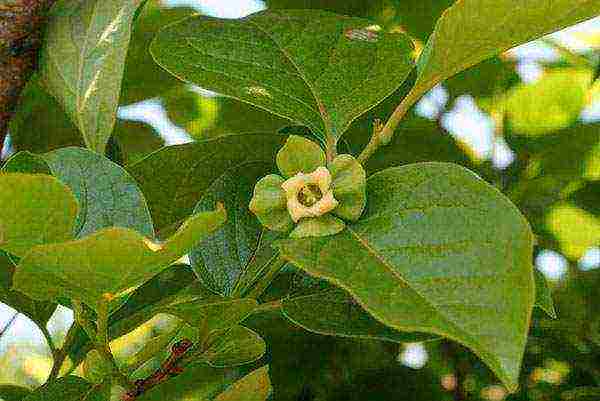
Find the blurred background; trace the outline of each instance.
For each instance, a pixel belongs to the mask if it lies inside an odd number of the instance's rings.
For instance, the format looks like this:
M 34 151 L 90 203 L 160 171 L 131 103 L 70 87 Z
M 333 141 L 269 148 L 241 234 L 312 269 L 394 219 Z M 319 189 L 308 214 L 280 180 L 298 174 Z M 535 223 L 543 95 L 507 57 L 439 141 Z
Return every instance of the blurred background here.
M 254 322 L 270 345 L 271 371 L 277 400 L 600 400 L 600 217 L 600 17 L 510 50 L 482 63 L 437 86 L 421 100 L 402 123 L 391 145 L 376 153 L 367 166 L 369 174 L 390 166 L 422 161 L 451 161 L 468 167 L 506 194 L 531 222 L 536 238 L 534 265 L 549 281 L 559 318 L 554 320 L 535 309 L 518 393 L 508 394 L 484 365 L 466 349 L 447 341 L 398 345 L 300 334 L 283 321 Z M 223 18 L 237 18 L 268 8 L 317 8 L 369 18 L 386 30 L 407 32 L 414 40 L 418 53 L 450 0 L 149 0 L 136 22 L 128 54 L 117 122 L 111 148 L 120 164 L 130 164 L 162 146 L 194 141 L 234 132 L 277 131 L 291 123 L 246 104 L 176 80 L 153 62 L 147 50 L 154 33 L 162 26 L 195 12 Z M 53 99 L 40 88 L 34 79 L 27 87 L 3 148 L 2 159 L 17 151 L 46 152 L 60 147 L 83 144 L 75 127 Z M 50 351 L 39 328 L 26 316 L 0 302 L 0 384 L 17 384 L 32 388 L 44 383 L 51 367 Z M 343 151 L 358 154 L 368 140 L 374 118 L 385 120 L 407 91 L 412 78 L 390 98 L 356 121 L 340 143 Z M 156 333 L 169 328 L 169 320 L 161 316 L 112 344 L 121 358 L 131 354 Z M 47 331 L 59 344 L 72 321 L 72 312 L 59 306 L 47 323 Z M 190 395 L 175 399 L 204 400 Z

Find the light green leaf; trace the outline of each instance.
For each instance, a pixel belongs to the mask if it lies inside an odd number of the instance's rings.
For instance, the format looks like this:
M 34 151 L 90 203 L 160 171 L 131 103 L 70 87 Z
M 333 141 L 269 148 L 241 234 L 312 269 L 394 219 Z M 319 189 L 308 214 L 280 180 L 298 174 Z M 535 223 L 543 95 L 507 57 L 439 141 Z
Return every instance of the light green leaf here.
M 139 162 L 128 167 L 129 172 L 139 184 L 148 202 L 155 226 L 159 233 L 172 232 L 192 211 L 206 190 L 225 173 L 232 170 L 255 165 L 273 165 L 276 152 L 281 146 L 286 137 L 278 135 L 261 133 L 263 134 L 249 134 L 229 135 L 210 140 L 187 144 L 166 147 L 150 155 Z
M 554 319 L 556 319 L 557 315 L 555 310 L 551 292 L 544 276 L 539 270 L 535 269 L 534 270 L 535 286 L 536 290 L 535 305 L 536 306 L 541 309 L 549 316 Z
M 217 396 L 213 401 L 266 401 L 272 390 L 270 380 L 268 366 L 265 366 L 250 373 L 231 385 L 222 393 Z
M 249 205 L 250 210 L 254 213 L 263 226 L 275 231 L 288 231 L 293 227 L 294 223 L 287 208 L 287 196 L 281 185 L 286 181 L 280 175 L 274 174 L 269 174 L 259 180 L 254 187 L 253 196 Z
M 79 207 L 79 212 L 74 233 L 79 238 L 104 228 L 116 226 L 133 229 L 146 236 L 152 238 L 154 233 L 151 217 L 143 195 L 132 177 L 122 168 L 105 157 L 94 152 L 79 147 L 67 147 L 38 156 L 28 152 L 19 152 L 9 159 L 5 167 L 8 171 L 32 172 L 42 172 L 44 164 L 56 178 L 64 183 L 72 190 L 78 201 Z
M 204 284 L 217 293 L 226 296 L 230 295 L 238 279 L 253 255 L 254 251 L 258 245 L 262 227 L 258 220 L 249 210 L 249 204 L 256 181 L 268 172 L 269 165 L 254 165 L 232 170 L 214 182 L 212 186 L 206 191 L 194 211 L 198 212 L 214 209 L 215 202 L 223 202 L 228 213 L 229 218 L 226 223 L 190 252 L 190 257 L 194 270 Z
M 59 0 L 52 8 L 44 43 L 41 53 L 40 76 L 44 86 L 59 102 L 80 131 L 88 148 L 99 153 L 103 154 L 114 125 L 125 61 L 130 35 L 132 18 L 141 0 Z
M 204 237 L 217 228 L 226 220 L 225 210 L 221 209 L 216 211 L 197 214 L 188 219 L 177 232 L 164 243 L 156 243 L 149 239 L 130 229 L 117 227 L 104 229 L 81 239 L 62 243 L 38 246 L 30 251 L 21 261 L 14 276 L 14 288 L 36 299 L 56 299 L 63 297 L 80 300 L 96 311 L 106 294 L 118 296 L 140 285 L 185 254 Z
M 387 169 L 370 177 L 367 182 L 367 207 L 361 219 L 336 236 L 294 240 L 280 240 L 278 246 L 282 255 L 310 274 L 327 279 L 350 293 L 364 309 L 381 322 L 397 330 L 433 333 L 453 339 L 470 348 L 485 361 L 508 387 L 516 388 L 535 295 L 531 262 L 533 243 L 531 230 L 517 209 L 502 194 L 469 171 L 456 165 L 441 163 L 422 163 Z
M 150 47 L 156 62 L 181 79 L 257 106 L 306 126 L 322 138 L 326 133 L 338 139 L 354 119 L 390 95 L 405 79 L 412 68 L 412 44 L 406 35 L 399 33 L 388 33 L 369 28 L 373 23 L 369 20 L 342 16 L 319 10 L 282 10 L 257 13 L 239 20 L 229 20 L 200 16 L 192 17 L 162 29 Z
M 109 393 L 99 385 L 95 385 L 77 376 L 69 375 L 48 383 L 37 389 L 22 401 L 109 401 Z
M 0 302 L 4 303 L 19 312 L 25 315 L 41 327 L 46 325 L 56 309 L 57 305 L 54 303 L 36 301 L 17 291 L 12 290 L 12 284 L 15 267 L 9 257 L 5 252 L 0 250 Z
M 64 241 L 72 238 L 77 209 L 77 202 L 70 189 L 55 178 L 45 175 L 34 175 L 14 173 L 0 173 L 0 209 L 2 213 L 0 217 L 0 248 L 17 256 L 23 256 L 35 245 Z
M 256 299 L 244 298 L 230 298 L 217 295 L 199 283 L 196 282 L 185 289 L 179 292 L 175 298 L 163 307 L 160 308 L 156 311 L 172 314 L 180 318 L 190 325 L 197 327 L 203 327 L 204 325 L 211 330 L 219 330 L 228 328 L 237 324 L 246 318 L 258 305 Z
M 237 325 L 222 331 L 213 333 L 213 338 L 209 346 L 202 356 L 205 361 L 211 366 L 220 368 L 238 366 L 254 362 L 262 357 L 266 350 L 266 345 L 263 339 L 255 332 L 245 327 Z
M 442 14 L 437 23 L 434 31 L 431 35 L 417 62 L 418 76 L 412 96 L 416 98 L 440 82 L 471 66 L 511 48 L 542 36 L 596 16 L 600 13 L 600 4 L 595 0 L 556 0 L 550 1 L 528 0 L 464 0 L 456 2 Z
M 317 293 L 295 297 L 285 298 L 282 302 L 282 312 L 286 318 L 309 331 L 319 334 L 346 337 L 352 337 L 397 342 L 415 342 L 433 339 L 437 337 L 429 334 L 403 332 L 395 330 L 377 321 L 367 313 L 345 292 L 337 288 L 332 288 Z
M 562 69 L 560 70 L 553 70 L 544 74 L 540 80 L 532 84 L 522 84 L 517 86 L 508 93 L 503 104 L 513 131 L 518 134 L 533 135 L 539 135 L 567 127 L 577 120 L 587 101 L 588 90 L 592 79 L 592 70 Z
M 334 214 L 342 218 L 353 221 L 359 218 L 365 206 L 366 200 L 365 188 L 366 186 L 366 172 L 360 163 L 352 156 L 348 154 L 344 154 L 336 157 L 329 167 L 332 177 L 332 188 L 335 199 L 340 203 L 333 211 Z
M 549 231 L 555 235 L 559 242 L 561 247 L 561 251 L 568 257 L 572 259 L 579 259 L 586 252 L 588 248 L 600 245 L 600 222 L 597 217 L 583 210 L 566 203 L 560 203 L 550 209 L 546 215 L 546 224 Z
M 290 238 L 316 237 L 332 235 L 338 233 L 344 229 L 345 223 L 338 218 L 330 214 L 312 218 L 302 219 L 290 234 Z
M 311 173 L 319 167 L 326 165 L 326 158 L 325 153 L 318 144 L 306 138 L 296 135 L 291 135 L 277 154 L 276 161 L 279 171 L 287 178 L 292 177 L 301 172 L 306 174 Z

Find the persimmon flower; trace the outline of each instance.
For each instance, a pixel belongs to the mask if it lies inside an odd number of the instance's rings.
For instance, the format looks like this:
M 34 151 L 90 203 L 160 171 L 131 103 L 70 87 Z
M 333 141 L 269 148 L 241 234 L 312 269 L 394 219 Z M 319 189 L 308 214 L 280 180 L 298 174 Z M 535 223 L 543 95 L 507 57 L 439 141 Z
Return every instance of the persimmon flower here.
M 345 228 L 345 221 L 356 221 L 362 213 L 366 200 L 365 190 L 366 178 L 364 170 L 352 155 L 339 155 L 326 167 L 325 154 L 316 143 L 299 136 L 291 136 L 277 155 L 277 165 L 283 176 L 272 174 L 264 177 L 256 184 L 253 197 L 250 203 L 250 209 L 267 228 L 278 231 L 288 231 L 294 228 L 289 236 L 293 237 L 323 236 L 336 234 Z

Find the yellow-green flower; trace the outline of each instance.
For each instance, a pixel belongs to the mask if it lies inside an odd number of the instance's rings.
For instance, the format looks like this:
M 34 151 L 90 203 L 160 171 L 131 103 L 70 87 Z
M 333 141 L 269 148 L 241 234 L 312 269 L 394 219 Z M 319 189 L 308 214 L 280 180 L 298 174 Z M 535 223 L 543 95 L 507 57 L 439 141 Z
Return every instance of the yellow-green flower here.
M 345 221 L 355 221 L 360 217 L 365 205 L 366 174 L 359 162 L 353 156 L 346 154 L 337 156 L 327 167 L 325 153 L 316 143 L 299 136 L 290 136 L 277 155 L 277 165 L 283 176 L 272 174 L 260 179 L 254 188 L 254 195 L 250 203 L 250 209 L 267 228 L 278 231 L 288 231 L 294 228 L 289 236 L 294 237 L 321 236 L 336 234 L 345 228 Z

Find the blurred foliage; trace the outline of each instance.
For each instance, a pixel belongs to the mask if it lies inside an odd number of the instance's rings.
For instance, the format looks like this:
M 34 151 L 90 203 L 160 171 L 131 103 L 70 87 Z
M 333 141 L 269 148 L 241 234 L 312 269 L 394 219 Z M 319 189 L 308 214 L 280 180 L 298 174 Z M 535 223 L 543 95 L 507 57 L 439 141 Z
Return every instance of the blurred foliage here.
M 550 249 L 565 255 L 569 267 L 566 276 L 550 285 L 558 319 L 554 320 L 535 309 L 518 392 L 508 395 L 487 368 L 468 350 L 446 341 L 425 343 L 429 361 L 422 369 L 410 369 L 396 360 L 403 346 L 391 343 L 324 336 L 309 333 L 291 324 L 276 311 L 251 316 L 244 324 L 265 337 L 269 354 L 249 367 L 222 370 L 196 364 L 139 400 L 209 400 L 255 368 L 269 363 L 273 401 L 305 401 L 378 400 L 595 401 L 600 399 L 600 315 L 598 311 L 600 288 L 600 269 L 581 271 L 577 261 L 591 246 L 600 246 L 600 124 L 581 121 L 581 109 L 600 100 L 599 33 L 576 34 L 589 50 L 576 54 L 561 48 L 558 60 L 540 64 L 543 74 L 534 83 L 524 83 L 518 75 L 516 59 L 506 54 L 488 60 L 461 73 L 443 83 L 449 99 L 434 118 L 419 116 L 414 108 L 400 126 L 391 144 L 375 153 L 366 166 L 369 174 L 391 166 L 423 161 L 449 161 L 466 166 L 494 185 L 513 201 L 531 224 L 537 239 L 537 250 Z M 291 122 L 227 97 L 209 95 L 179 81 L 155 64 L 147 49 L 158 28 L 192 13 L 190 8 L 163 8 L 159 0 L 149 0 L 136 20 L 126 62 L 120 102 L 125 105 L 152 98 L 160 99 L 170 120 L 195 139 L 210 138 L 229 133 L 275 132 Z M 403 30 L 413 37 L 419 49 L 432 31 L 436 20 L 452 0 L 265 0 L 268 8 L 317 8 L 370 19 L 388 29 Z M 180 266 L 135 291 L 114 314 L 111 337 L 120 362 L 126 361 L 147 342 L 173 330 L 173 320 L 155 319 L 132 331 L 135 326 L 145 322 L 144 314 L 195 278 L 189 268 Z M 54 99 L 33 80 L 27 87 L 10 128 L 13 149 L 42 153 L 66 146 L 83 144 L 75 127 Z M 452 107 L 456 98 L 468 94 L 496 124 L 495 136 L 503 138 L 516 157 L 506 169 L 495 168 L 491 160 L 474 158 L 472 149 L 445 129 L 442 116 Z M 47 345 L 9 339 L 10 330 L 0 340 L 0 399 L 11 401 L 11 394 L 41 385 L 51 367 Z M 164 145 L 164 140 L 146 122 L 118 121 L 113 134 L 125 164 L 132 164 Z M 341 142 L 341 150 L 357 155 L 369 139 L 375 119 L 386 120 L 414 81 L 414 77 L 394 94 L 354 122 Z M 299 281 L 311 281 L 288 268 L 271 287 L 264 300 L 277 299 L 295 290 Z M 15 295 L 9 290 L 13 264 L 1 255 L 0 300 Z M 79 329 L 71 357 L 79 364 L 89 348 L 89 340 Z M 154 358 L 141 367 L 139 371 L 151 371 L 161 362 Z M 38 319 L 24 307 L 22 311 L 31 318 Z

